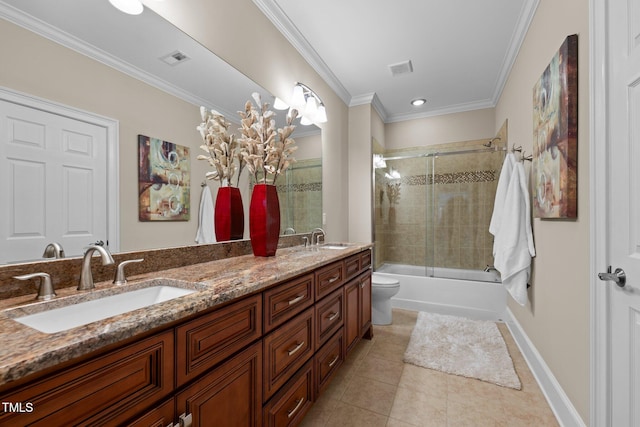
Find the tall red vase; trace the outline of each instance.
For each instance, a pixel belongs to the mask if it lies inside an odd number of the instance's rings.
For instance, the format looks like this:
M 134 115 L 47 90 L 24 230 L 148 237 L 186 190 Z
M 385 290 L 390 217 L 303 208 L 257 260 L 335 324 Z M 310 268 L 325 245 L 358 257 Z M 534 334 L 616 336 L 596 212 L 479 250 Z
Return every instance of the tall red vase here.
M 250 235 L 251 242 L 254 255 L 266 257 L 275 255 L 278 243 L 280 231 L 280 209 L 277 191 L 275 185 L 261 184 L 256 184 L 253 189 L 250 205 L 250 215 L 249 219 Z
M 243 238 L 244 230 L 244 214 L 242 200 L 240 190 L 235 187 L 226 186 L 218 188 L 214 210 L 214 226 L 217 241 L 239 240 Z

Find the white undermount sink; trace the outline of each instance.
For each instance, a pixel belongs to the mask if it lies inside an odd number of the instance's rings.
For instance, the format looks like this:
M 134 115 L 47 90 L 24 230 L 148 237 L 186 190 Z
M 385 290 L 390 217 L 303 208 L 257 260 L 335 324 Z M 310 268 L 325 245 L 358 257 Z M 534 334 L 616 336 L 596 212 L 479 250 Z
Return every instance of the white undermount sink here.
M 340 250 L 345 249 L 349 247 L 347 244 L 341 243 L 325 243 L 327 244 L 322 244 L 318 247 L 326 249 L 331 249 Z
M 32 314 L 17 317 L 13 320 L 45 333 L 54 333 L 66 330 L 146 307 L 196 292 L 195 290 L 165 285 L 158 285 L 91 300 Z

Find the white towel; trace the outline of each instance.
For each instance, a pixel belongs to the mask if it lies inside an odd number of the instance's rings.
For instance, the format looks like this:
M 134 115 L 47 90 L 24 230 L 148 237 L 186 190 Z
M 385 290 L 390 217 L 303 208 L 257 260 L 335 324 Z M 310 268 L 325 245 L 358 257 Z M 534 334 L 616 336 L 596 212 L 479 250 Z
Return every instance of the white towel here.
M 513 153 L 508 152 L 504 160 L 501 172 L 499 177 L 491 220 L 490 222 L 489 231 L 492 235 L 496 236 L 502 221 L 505 200 L 508 188 L 512 175 L 515 163 L 517 162 Z M 494 239 L 493 254 L 494 258 L 496 254 L 496 247 Z
M 521 305 L 525 305 L 527 301 L 527 285 L 530 275 L 531 259 L 535 254 L 535 250 L 531 225 L 531 215 L 528 185 L 523 165 L 516 161 L 506 194 L 500 223 L 495 240 L 495 248 L 496 252 L 494 262 L 495 267 L 501 274 L 502 282 L 514 299 Z
M 208 186 L 204 186 L 203 189 L 200 202 L 199 217 L 199 227 L 196 236 L 195 241 L 200 244 L 207 243 L 216 243 L 214 227 L 214 207 L 211 193 Z

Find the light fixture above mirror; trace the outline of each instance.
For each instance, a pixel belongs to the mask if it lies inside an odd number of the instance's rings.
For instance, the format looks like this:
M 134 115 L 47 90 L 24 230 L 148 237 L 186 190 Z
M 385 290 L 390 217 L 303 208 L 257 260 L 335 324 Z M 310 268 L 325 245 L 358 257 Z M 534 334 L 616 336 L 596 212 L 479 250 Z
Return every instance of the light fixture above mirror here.
M 144 9 L 143 4 L 138 0 L 109 0 L 109 3 L 119 10 L 127 14 L 134 15 L 138 15 L 142 13 Z
M 327 122 L 326 110 L 324 104 L 318 95 L 314 91 L 304 84 L 297 82 L 293 89 L 290 105 L 289 105 L 277 97 L 274 103 L 274 109 L 284 110 L 289 108 L 298 110 L 300 118 L 300 125 L 307 125 Z

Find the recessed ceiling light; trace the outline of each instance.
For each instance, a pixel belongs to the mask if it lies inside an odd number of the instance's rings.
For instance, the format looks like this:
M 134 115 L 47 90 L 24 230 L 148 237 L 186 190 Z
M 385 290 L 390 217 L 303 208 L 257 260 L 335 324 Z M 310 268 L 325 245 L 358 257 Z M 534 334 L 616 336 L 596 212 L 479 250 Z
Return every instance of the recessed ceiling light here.
M 415 107 L 421 106 L 426 103 L 426 99 L 422 98 L 418 98 L 420 99 L 415 99 L 411 101 L 411 105 Z

